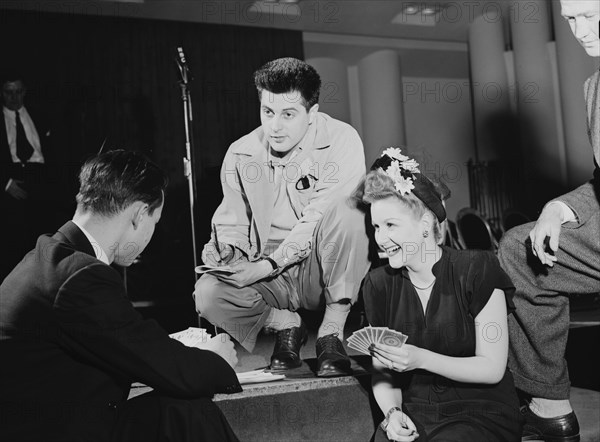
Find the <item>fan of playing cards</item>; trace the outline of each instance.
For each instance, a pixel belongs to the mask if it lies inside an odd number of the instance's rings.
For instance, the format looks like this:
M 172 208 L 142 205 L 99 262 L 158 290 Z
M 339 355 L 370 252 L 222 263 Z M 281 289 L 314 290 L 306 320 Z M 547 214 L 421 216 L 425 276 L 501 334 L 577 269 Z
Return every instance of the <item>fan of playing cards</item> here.
M 389 327 L 374 327 L 368 326 L 353 333 L 347 340 L 349 347 L 365 354 L 370 355 L 369 346 L 372 344 L 381 344 L 400 347 L 405 343 L 408 337 L 402 333 L 388 328 Z

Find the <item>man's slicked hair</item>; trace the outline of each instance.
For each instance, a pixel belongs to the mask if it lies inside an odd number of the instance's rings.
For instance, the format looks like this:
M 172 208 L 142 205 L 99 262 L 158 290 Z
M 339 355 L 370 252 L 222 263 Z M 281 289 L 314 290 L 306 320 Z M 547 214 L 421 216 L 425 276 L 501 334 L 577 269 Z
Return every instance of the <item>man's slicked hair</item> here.
M 104 216 L 114 216 L 135 202 L 140 201 L 148 205 L 150 214 L 163 203 L 164 193 L 168 183 L 167 177 L 161 169 L 142 154 L 131 151 L 115 150 L 97 155 L 87 160 L 82 167 L 79 175 L 80 187 L 76 200 L 79 208 Z
M 288 57 L 273 60 L 267 63 L 254 73 L 254 79 L 260 98 L 263 90 L 266 90 L 274 94 L 279 94 L 299 92 L 303 100 L 303 104 L 308 111 L 313 106 L 318 103 L 321 85 L 321 80 L 319 75 L 315 69 L 304 61 L 294 58 Z

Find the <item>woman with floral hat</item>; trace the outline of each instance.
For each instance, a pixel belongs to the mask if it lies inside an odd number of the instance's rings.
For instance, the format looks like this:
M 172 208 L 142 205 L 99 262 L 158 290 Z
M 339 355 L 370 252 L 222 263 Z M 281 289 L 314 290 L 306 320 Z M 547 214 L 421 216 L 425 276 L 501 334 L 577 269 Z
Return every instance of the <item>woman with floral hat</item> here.
M 402 154 L 400 149 L 391 148 L 385 151 L 365 178 L 361 193 L 362 201 L 369 206 L 377 244 L 387 257 L 389 263 L 370 272 L 365 279 L 363 290 L 366 314 L 370 325 L 390 328 L 408 335 L 407 343 L 399 347 L 373 343 L 370 349 L 377 372 L 373 377 L 374 396 L 385 417 L 374 437 L 375 441 L 393 440 L 398 441 L 520 441 L 522 423 L 512 376 L 506 367 L 508 346 L 507 316 L 513 308 L 512 299 L 514 287 L 492 253 L 480 251 L 460 251 L 440 246 L 441 234 L 440 224 L 446 219 L 442 191 L 420 171 L 417 162 Z

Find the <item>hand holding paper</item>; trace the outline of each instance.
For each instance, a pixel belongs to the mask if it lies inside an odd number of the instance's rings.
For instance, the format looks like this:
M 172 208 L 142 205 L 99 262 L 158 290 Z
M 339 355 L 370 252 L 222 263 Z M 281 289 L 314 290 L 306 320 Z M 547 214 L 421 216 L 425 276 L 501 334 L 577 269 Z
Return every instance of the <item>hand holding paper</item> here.
M 212 351 L 222 357 L 231 367 L 235 367 L 238 361 L 236 352 L 233 343 L 228 335 L 224 333 L 211 337 L 208 334 L 205 329 L 193 327 L 189 327 L 188 329 L 170 335 L 171 338 L 177 340 L 190 347 L 195 347 L 200 349 Z

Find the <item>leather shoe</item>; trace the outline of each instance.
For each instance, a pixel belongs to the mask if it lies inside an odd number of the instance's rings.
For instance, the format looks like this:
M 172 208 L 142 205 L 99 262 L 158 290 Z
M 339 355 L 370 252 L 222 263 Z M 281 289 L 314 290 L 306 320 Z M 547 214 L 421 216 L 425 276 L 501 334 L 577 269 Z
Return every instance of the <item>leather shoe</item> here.
M 300 349 L 306 342 L 309 334 L 303 321 L 300 326 L 285 329 L 276 332 L 276 342 L 271 359 L 270 370 L 286 370 L 299 367 L 303 364 L 300 355 Z
M 530 410 L 528 406 L 523 406 L 520 411 L 525 419 L 523 431 L 522 441 L 535 441 L 542 440 L 546 442 L 580 442 L 580 430 L 577 418 L 574 412 L 561 416 L 550 418 L 539 417 Z
M 316 352 L 318 360 L 318 367 L 317 376 L 322 377 L 342 376 L 351 374 L 350 360 L 338 336 L 338 333 L 333 333 L 319 338 L 316 343 Z

